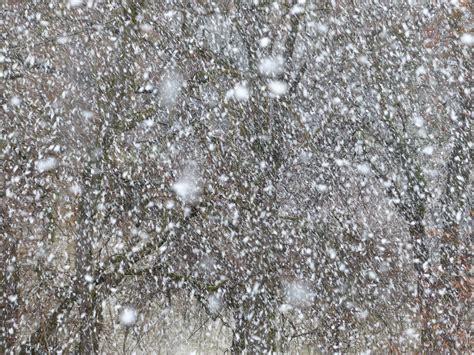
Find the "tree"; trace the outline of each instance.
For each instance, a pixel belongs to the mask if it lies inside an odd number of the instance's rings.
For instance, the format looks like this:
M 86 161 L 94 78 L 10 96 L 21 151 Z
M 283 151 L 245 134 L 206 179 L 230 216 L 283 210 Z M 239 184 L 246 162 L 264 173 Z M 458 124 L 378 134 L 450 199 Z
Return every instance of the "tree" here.
M 306 346 L 320 351 L 435 351 L 468 349 L 467 322 L 464 318 L 470 286 L 467 273 L 470 164 L 471 158 L 469 74 L 472 36 L 463 25 L 472 11 L 465 5 L 435 5 L 403 4 L 360 6 L 348 2 L 262 1 L 67 1 L 6 4 L 2 47 L 2 163 L 5 174 L 2 196 L 2 319 L 2 351 L 71 351 L 80 353 L 115 352 L 166 346 L 156 326 L 166 329 L 179 311 L 195 331 L 177 330 L 191 340 L 210 320 L 227 328 L 226 346 L 232 353 L 283 351 Z

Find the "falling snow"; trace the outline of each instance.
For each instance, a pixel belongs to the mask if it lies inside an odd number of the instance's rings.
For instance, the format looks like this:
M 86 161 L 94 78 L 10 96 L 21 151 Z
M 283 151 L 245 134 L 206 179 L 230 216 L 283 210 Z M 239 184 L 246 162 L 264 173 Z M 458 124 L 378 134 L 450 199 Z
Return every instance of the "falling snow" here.
M 269 57 L 261 59 L 261 61 L 259 65 L 259 71 L 263 74 L 269 76 L 280 74 L 283 70 L 284 60 L 282 56 L 278 56 L 274 57 Z M 266 46 L 269 44 L 268 41 L 264 40 L 264 45 Z
M 273 97 L 278 97 L 285 94 L 287 90 L 287 85 L 285 82 L 281 81 L 270 81 L 268 85 L 268 87 Z
M 57 161 L 56 159 L 52 157 L 47 157 L 49 158 L 39 160 L 35 162 L 36 170 L 41 173 L 42 172 L 54 169 L 57 165 Z
M 468 46 L 470 46 L 474 45 L 474 34 L 469 33 L 465 33 L 461 35 L 461 39 L 462 43 Z
M 135 309 L 126 307 L 128 308 L 123 309 L 123 310 L 120 315 L 120 321 L 122 325 L 126 326 L 130 326 L 134 325 L 137 319 L 137 313 Z
M 251 1 L 221 0 L 210 1 L 74 0 L 22 1 L 8 0 L 0 6 L 0 239 L 1 291 L 0 354 L 146 354 L 150 353 L 183 354 L 333 354 L 413 354 L 472 354 L 472 185 L 473 9 L 469 1 L 315 1 L 311 0 Z

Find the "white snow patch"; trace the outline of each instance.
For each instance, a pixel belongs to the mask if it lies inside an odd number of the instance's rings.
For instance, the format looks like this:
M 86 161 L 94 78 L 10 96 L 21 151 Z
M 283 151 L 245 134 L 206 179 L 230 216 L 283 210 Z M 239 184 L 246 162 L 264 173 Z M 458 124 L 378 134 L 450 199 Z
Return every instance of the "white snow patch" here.
M 182 84 L 182 79 L 180 75 L 174 72 L 169 72 L 163 79 L 160 84 L 160 96 L 163 101 L 164 105 L 173 105 L 175 102 L 180 92 Z
M 218 313 L 222 306 L 222 303 L 220 299 L 217 295 L 211 295 L 208 299 L 208 305 L 209 311 L 213 314 L 214 314 Z
M 237 85 L 234 89 L 234 96 L 237 100 L 241 101 L 245 101 L 248 100 L 249 96 L 249 91 L 245 86 L 241 85 Z
M 474 43 L 474 35 L 470 33 L 464 33 L 461 37 L 461 41 L 464 45 L 468 46 L 472 46 Z
M 57 167 L 58 164 L 56 159 L 52 157 L 48 157 L 48 158 L 36 161 L 35 166 L 36 170 L 41 173 L 45 171 L 51 170 Z
M 137 313 L 135 309 L 128 307 L 124 309 L 120 315 L 120 321 L 122 325 L 127 326 L 131 326 L 135 324 L 137 319 Z
M 154 121 L 151 119 L 147 119 L 142 122 L 142 123 L 145 128 L 149 128 L 153 126 L 154 125 Z
M 183 202 L 187 203 L 195 201 L 199 197 L 200 193 L 200 187 L 198 183 L 198 179 L 195 173 L 188 171 L 182 178 L 173 184 L 172 188 L 173 190 Z
M 238 101 L 246 101 L 249 99 L 250 95 L 248 88 L 243 84 L 236 84 L 233 89 L 230 89 L 226 94 L 225 98 L 226 100 L 230 99 L 234 99 Z
M 337 255 L 337 253 L 334 249 L 330 248 L 328 250 L 328 254 L 331 259 L 335 259 Z
M 416 337 L 418 336 L 417 332 L 415 328 L 409 328 L 405 330 L 405 334 L 409 337 L 417 338 Z
M 304 13 L 305 10 L 303 4 L 295 4 L 291 10 L 290 9 L 290 14 L 292 15 L 296 15 Z
M 67 43 L 69 42 L 69 38 L 66 36 L 61 36 L 57 38 L 57 43 L 62 45 Z
M 284 66 L 284 60 L 282 56 L 277 56 L 273 57 L 268 57 L 264 58 L 260 61 L 259 68 L 260 73 L 268 76 L 277 75 L 283 72 Z
M 138 237 L 142 239 L 147 240 L 149 239 L 149 236 L 147 232 L 142 230 L 141 229 L 138 233 Z
M 266 37 L 262 38 L 261 38 L 259 42 L 260 47 L 264 48 L 269 46 L 271 42 L 270 38 Z
M 286 82 L 280 81 L 270 81 L 268 85 L 268 87 L 273 97 L 278 97 L 283 95 L 287 92 L 288 86 Z
M 227 175 L 223 174 L 219 176 L 218 179 L 221 184 L 223 184 L 227 182 L 228 180 L 229 182 L 229 177 Z
M 82 189 L 80 185 L 76 183 L 72 185 L 71 184 L 70 191 L 71 193 L 75 195 L 80 195 L 82 191 Z
M 164 15 L 165 18 L 172 19 L 174 16 L 175 18 L 175 16 L 177 12 L 172 10 L 165 12 Z
M 456 214 L 455 218 L 457 222 L 460 222 L 462 218 L 462 211 L 458 211 Z
M 70 7 L 78 7 L 82 5 L 83 4 L 83 0 L 69 0 L 68 2 Z
M 8 295 L 8 300 L 12 303 L 17 303 L 18 297 L 17 295 L 10 295 L 9 297 Z
M 416 127 L 420 128 L 424 126 L 424 120 L 423 118 L 419 116 L 415 116 L 413 120 L 414 120 L 414 123 Z
M 349 166 L 350 164 L 350 162 L 344 159 L 335 159 L 335 161 L 336 165 L 340 167 L 345 166 Z
M 93 112 L 87 110 L 83 110 L 82 112 L 81 110 L 81 116 L 82 114 L 83 118 L 87 119 L 91 119 L 93 116 Z
M 287 304 L 283 304 L 279 306 L 279 311 L 283 313 L 285 313 L 293 309 L 293 307 L 291 305 Z
M 422 153 L 426 155 L 430 155 L 429 156 L 433 154 L 434 150 L 435 149 L 431 146 L 427 146 L 422 149 Z
M 362 310 L 357 313 L 357 317 L 359 320 L 363 320 L 367 318 L 369 313 L 367 310 Z
M 359 164 L 358 166 L 357 164 L 357 169 L 360 173 L 365 175 L 369 174 L 371 170 L 369 166 L 366 164 Z
M 427 71 L 425 67 L 423 66 L 419 66 L 416 70 L 416 76 L 418 77 L 423 75 L 427 73 Z
M 18 106 L 20 105 L 22 101 L 20 97 L 18 96 L 12 96 L 10 100 L 10 104 L 14 106 Z
M 316 29 L 317 27 L 318 32 L 323 33 L 329 32 L 328 31 L 329 29 L 327 25 L 322 23 L 318 23 L 320 24 L 317 24 Z
M 187 181 L 182 181 L 178 182 L 173 185 L 173 189 L 180 198 L 184 200 L 187 200 L 189 196 L 193 193 L 194 189 L 193 184 Z
M 318 192 L 323 193 L 327 191 L 328 190 L 328 186 L 323 184 L 318 184 L 316 187 L 316 190 L 317 188 Z
M 146 92 L 152 92 L 154 90 L 154 86 L 150 83 L 147 83 L 143 89 Z
M 361 55 L 363 56 L 359 56 L 358 59 L 357 59 L 360 64 L 366 65 L 370 65 L 370 62 L 367 56 Z
M 145 23 L 140 25 L 140 30 L 145 33 L 148 33 L 152 31 L 153 30 L 153 26 L 147 23 Z
M 297 307 L 301 307 L 309 305 L 312 302 L 314 295 L 309 286 L 303 282 L 292 282 L 287 285 L 285 290 L 287 302 L 290 306 Z
M 27 55 L 29 56 L 25 59 L 24 64 L 28 67 L 33 67 L 35 63 L 36 60 L 34 56 L 32 55 Z

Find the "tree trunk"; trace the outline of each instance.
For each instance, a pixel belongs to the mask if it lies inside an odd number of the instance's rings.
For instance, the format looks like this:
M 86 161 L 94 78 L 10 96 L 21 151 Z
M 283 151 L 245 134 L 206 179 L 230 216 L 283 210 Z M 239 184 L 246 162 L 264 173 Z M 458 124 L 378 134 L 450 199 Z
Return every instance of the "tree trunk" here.
M 260 296 L 255 298 L 242 302 L 238 308 L 234 308 L 234 328 L 231 349 L 231 354 L 240 354 L 244 352 L 250 354 L 276 352 L 278 348 L 276 336 L 277 330 L 275 324 L 275 313 L 270 307 L 266 306 Z
M 6 206 L 0 206 L 0 213 L 1 223 L 0 221 L 1 251 L 0 260 L 2 271 L 0 276 L 1 298 L 1 312 L 0 353 L 4 354 L 13 353 L 17 335 L 17 323 L 18 294 L 17 285 L 18 281 L 17 264 L 17 244 L 11 230 Z
M 88 166 L 83 180 L 84 182 L 83 194 L 80 209 L 80 214 L 78 222 L 78 229 L 76 240 L 76 281 L 75 286 L 78 300 L 80 320 L 80 325 L 79 332 L 80 340 L 77 348 L 79 353 L 84 354 L 93 354 L 98 352 L 99 346 L 99 339 L 98 320 L 100 309 L 96 303 L 95 284 L 95 278 L 93 260 L 93 245 L 95 232 L 94 227 L 95 198 L 94 194 L 97 183 L 101 179 L 97 176 L 92 176 L 92 167 Z
M 0 174 L 0 276 L 0 288 L 1 292 L 0 299 L 0 353 L 5 354 L 14 351 L 15 342 L 17 335 L 16 323 L 18 315 L 18 304 L 19 300 L 17 287 L 18 281 L 17 262 L 17 239 L 13 233 L 13 219 L 9 214 L 9 206 L 6 196 L 6 175 Z M 6 172 L 5 162 L 2 158 L 1 162 L 2 172 Z M 2 150 L 4 146 L 4 142 L 0 141 Z
M 428 251 L 424 243 L 426 236 L 426 232 L 421 220 L 416 221 L 410 226 L 409 231 L 413 245 L 414 255 L 414 267 L 417 274 L 417 278 L 416 282 L 417 286 L 417 296 L 421 321 L 421 346 L 422 352 L 434 350 L 434 342 L 435 336 L 433 330 L 432 318 L 434 317 L 432 306 L 432 302 L 428 293 L 430 289 L 430 281 L 428 275 Z
M 470 173 L 469 165 L 472 160 L 472 151 L 467 144 L 471 139 L 471 132 L 469 124 L 469 100 L 461 94 L 464 99 L 463 105 L 464 109 L 460 116 L 459 125 L 453 133 L 456 142 L 447 165 L 448 174 L 443 199 L 443 223 L 440 250 L 440 260 L 442 269 L 438 286 L 444 290 L 444 295 L 440 297 L 438 304 L 438 313 L 437 326 L 441 335 L 439 347 L 445 349 L 455 349 L 459 351 L 468 351 L 470 346 L 469 341 L 468 327 L 462 322 L 466 322 L 465 317 L 469 309 L 469 300 L 472 294 L 471 285 L 469 281 L 469 270 L 470 266 L 469 259 L 471 251 L 469 240 L 462 237 L 461 229 L 461 219 L 465 212 L 468 204 L 468 196 Z

